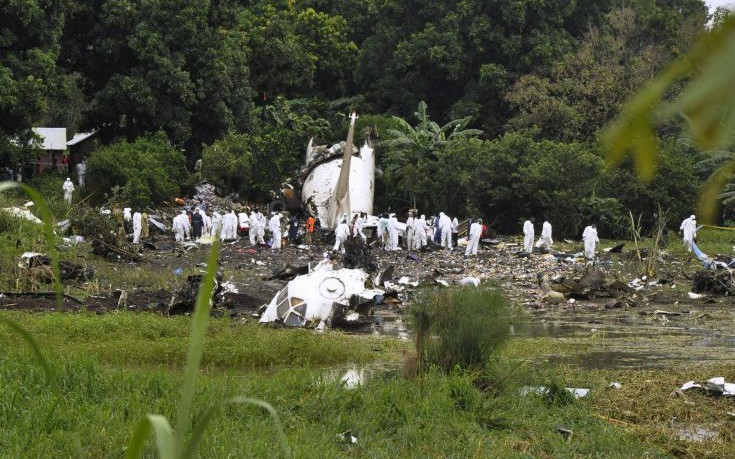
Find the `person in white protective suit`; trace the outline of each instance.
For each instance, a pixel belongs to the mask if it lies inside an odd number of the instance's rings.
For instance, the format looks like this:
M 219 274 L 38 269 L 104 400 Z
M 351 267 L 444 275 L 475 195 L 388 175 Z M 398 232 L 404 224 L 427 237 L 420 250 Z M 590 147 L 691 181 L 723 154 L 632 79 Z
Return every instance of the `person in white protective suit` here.
M 140 237 L 142 228 L 142 214 L 139 212 L 135 212 L 132 217 L 133 227 L 133 244 L 139 244 Z
M 77 181 L 80 188 L 84 188 L 85 183 L 86 165 L 86 160 L 82 160 L 81 162 L 77 164 L 75 168 L 77 175 Z
M 378 222 L 377 229 L 377 236 L 383 249 L 385 250 L 389 250 L 389 244 L 390 244 L 388 227 L 390 223 L 386 214 L 382 214 Z
M 452 221 L 447 215 L 440 211 L 439 222 L 439 228 L 441 232 L 441 246 L 450 250 L 452 249 Z
M 238 230 L 235 232 L 239 235 L 244 232 L 246 228 L 250 228 L 251 226 L 247 212 L 246 211 L 238 214 L 237 213 L 238 221 Z
M 203 223 L 203 231 L 202 235 L 205 236 L 209 236 L 211 235 L 212 227 L 212 218 L 208 216 L 205 210 L 200 208 L 198 211 L 202 217 Z
M 123 215 L 124 221 L 130 222 L 132 219 L 132 209 L 127 207 L 123 209 Z
M 523 229 L 524 237 L 523 248 L 524 252 L 531 254 L 533 248 L 535 233 L 534 225 L 533 224 L 534 220 L 533 219 L 527 220 L 524 223 Z
M 73 192 L 75 189 L 73 184 L 70 178 L 66 178 L 66 179 L 62 187 L 64 194 L 64 199 L 67 205 L 71 205 L 72 201 L 72 196 Z
M 253 209 L 250 215 L 249 219 L 250 223 L 249 232 L 249 241 L 251 246 L 255 246 L 257 242 L 257 238 L 259 231 L 260 221 L 258 217 L 255 209 Z
M 191 228 L 188 216 L 185 210 L 182 210 L 180 214 L 173 218 L 172 229 L 175 235 L 175 239 L 178 243 L 190 238 L 189 237 Z
M 214 210 L 211 220 L 211 229 L 210 233 L 211 237 L 215 238 L 220 236 L 222 230 L 223 216 L 218 212 Z
M 282 239 L 281 220 L 280 222 L 281 214 L 275 213 L 271 218 L 268 223 L 269 229 L 271 233 L 272 237 L 272 242 L 271 249 L 276 250 L 281 250 Z
M 235 239 L 237 236 L 238 218 L 233 209 L 231 209 L 227 214 L 223 216 L 222 228 L 220 236 L 220 240 Z
M 427 245 L 427 224 L 426 220 L 425 215 L 421 215 L 421 217 L 414 222 L 414 250 L 418 250 Z
M 389 250 L 398 250 L 399 246 L 399 237 L 397 224 L 398 222 L 395 214 L 391 213 L 388 220 L 388 224 L 389 242 L 390 246 Z
M 364 213 L 360 213 L 355 221 L 353 229 L 353 237 L 360 236 L 363 242 L 366 242 L 366 237 L 363 230 L 365 224 L 365 220 L 366 214 Z
M 409 215 L 406 222 L 406 228 L 405 232 L 406 240 L 406 246 L 408 251 L 414 250 L 415 228 L 416 219 L 414 217 L 413 212 L 409 212 Z
M 689 253 L 692 251 L 692 245 L 696 236 L 697 226 L 695 215 L 691 215 L 691 216 L 683 221 L 680 227 L 680 231 L 682 232 L 683 236 L 683 243 Z
M 257 214 L 259 226 L 258 227 L 257 240 L 259 244 L 265 245 L 264 237 L 265 235 L 265 228 L 267 223 L 266 218 L 259 210 Z
M 343 254 L 345 251 L 344 245 L 349 235 L 349 225 L 348 227 L 347 222 L 344 218 L 337 226 L 335 229 L 335 244 L 333 248 L 333 252 L 341 251 Z
M 452 241 L 454 245 L 456 245 L 458 240 L 459 222 L 456 216 L 452 220 L 452 226 L 451 224 L 452 232 Z
M 482 220 L 479 220 L 471 224 L 468 235 L 468 241 L 467 246 L 465 252 L 465 256 L 477 255 L 480 238 L 482 234 Z
M 552 236 L 552 226 L 548 221 L 544 221 L 542 228 L 542 232 L 541 236 L 535 245 L 535 247 L 549 249 L 553 243 Z
M 595 224 L 586 227 L 583 233 L 582 238 L 584 242 L 584 254 L 586 259 L 590 260 L 594 260 L 595 256 L 595 251 L 596 245 L 599 241 L 597 232 Z

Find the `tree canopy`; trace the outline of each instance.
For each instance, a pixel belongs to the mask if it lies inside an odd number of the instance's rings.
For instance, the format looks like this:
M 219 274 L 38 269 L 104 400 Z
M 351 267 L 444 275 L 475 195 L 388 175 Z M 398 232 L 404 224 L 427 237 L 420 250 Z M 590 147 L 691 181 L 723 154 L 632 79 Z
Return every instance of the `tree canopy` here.
M 702 0 L 644 0 L 623 5 L 614 1 L 508 0 L 148 0 L 63 1 L 19 0 L 0 3 L 0 162 L 14 162 L 18 145 L 25 145 L 34 124 L 63 125 L 73 132 L 96 129 L 104 143 L 129 142 L 160 131 L 175 150 L 183 150 L 189 166 L 204 155 L 206 173 L 223 188 L 261 199 L 297 169 L 310 136 L 325 143 L 343 140 L 350 109 L 365 115 L 358 136 L 368 130 L 378 138 L 378 163 L 383 174 L 376 185 L 378 205 L 398 209 L 417 199 L 427 211 L 508 214 L 504 229 L 511 231 L 518 213 L 572 213 L 586 219 L 608 217 L 618 204 L 637 212 L 649 212 L 648 198 L 670 203 L 675 195 L 653 192 L 651 184 L 635 184 L 648 190 L 636 203 L 607 185 L 603 175 L 635 179 L 627 165 L 617 173 L 601 165 L 598 141 L 603 126 L 620 114 L 625 101 L 673 60 L 687 53 L 700 34 L 706 33 L 707 9 Z M 670 163 L 680 175 L 701 157 L 675 146 L 682 128 L 672 122 L 658 125 L 663 156 L 690 158 Z M 495 186 L 479 199 L 437 193 L 441 183 L 469 186 L 465 194 Z M 559 202 L 579 197 L 567 190 L 572 176 L 588 195 L 572 204 Z M 687 75 L 667 87 L 664 97 L 672 100 L 680 93 Z M 503 196 L 522 191 L 528 200 L 520 206 Z M 237 163 L 254 174 L 233 182 Z M 506 170 L 505 177 L 495 177 L 489 165 Z M 689 188 L 676 199 L 690 199 Z M 215 151 L 235 156 L 218 158 Z M 576 225 L 562 225 L 573 233 Z M 702 178 L 695 174 L 695 188 Z

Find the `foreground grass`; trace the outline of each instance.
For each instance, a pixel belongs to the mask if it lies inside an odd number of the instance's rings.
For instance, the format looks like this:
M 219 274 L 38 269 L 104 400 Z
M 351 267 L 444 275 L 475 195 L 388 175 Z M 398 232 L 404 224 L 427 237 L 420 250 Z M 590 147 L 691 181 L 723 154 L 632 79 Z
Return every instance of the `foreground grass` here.
M 202 376 L 194 406 L 194 422 L 206 407 L 241 394 L 271 402 L 284 424 L 287 440 L 294 457 L 312 458 L 363 457 L 390 458 L 463 457 L 631 457 L 666 457 L 657 447 L 648 445 L 590 412 L 590 400 L 556 406 L 537 396 L 521 396 L 516 385 L 509 385 L 502 393 L 490 395 L 475 388 L 473 376 L 456 374 L 445 376 L 433 372 L 418 379 L 391 377 L 377 378 L 354 390 L 347 390 L 327 372 L 303 368 L 282 370 L 269 374 L 258 373 L 242 377 L 226 374 Z M 24 354 L 0 357 L 0 439 L 0 454 L 4 457 L 122 457 L 136 420 L 150 411 L 173 417 L 179 389 L 179 376 L 162 370 L 150 371 L 103 367 L 91 358 L 70 356 L 56 359 L 60 382 L 59 395 L 50 392 L 33 360 Z M 201 457 L 278 457 L 280 453 L 270 417 L 255 407 L 231 406 L 219 414 L 207 429 L 201 449 Z M 555 430 L 557 423 L 575 431 L 572 440 L 567 443 Z M 356 444 L 345 443 L 336 436 L 346 431 L 358 438 Z
M 271 403 L 279 413 L 294 457 L 419 457 L 616 457 L 735 457 L 730 411 L 735 411 L 732 400 L 691 393 L 682 398 L 670 394 L 684 382 L 722 375 L 733 380 L 735 365 L 685 365 L 655 371 L 591 370 L 569 366 L 550 367 L 539 364 L 539 354 L 573 352 L 575 339 L 540 338 L 511 340 L 500 361 L 483 373 L 442 375 L 434 372 L 409 380 L 394 371 L 377 376 L 356 390 L 346 390 L 338 381 L 346 364 L 389 360 L 396 366 L 406 344 L 394 340 L 329 333 L 321 335 L 299 330 L 278 330 L 213 318 L 205 344 L 204 366 L 216 371 L 205 371 L 198 382 L 193 423 L 206 408 L 235 396 L 257 397 Z M 0 406 L 0 457 L 123 457 L 135 424 L 144 414 L 153 412 L 174 418 L 182 377 L 180 372 L 190 319 L 124 312 L 98 316 L 93 314 L 2 312 L 0 317 L 15 320 L 33 332 L 58 373 L 59 391 L 50 391 L 42 371 L 26 347 L 4 327 L 0 328 Z M 223 410 L 208 428 L 200 451 L 201 457 L 276 457 L 281 455 L 270 416 L 253 406 L 231 406 Z M 520 395 L 521 386 L 554 385 L 591 388 L 590 396 L 575 402 Z M 678 439 L 680 429 L 705 426 L 717 432 L 717 438 L 700 443 Z M 348 431 L 359 440 L 355 445 L 342 442 L 336 435 Z M 568 443 L 555 430 L 560 425 L 575 432 Z M 575 345 L 587 348 L 596 344 L 580 338 Z M 623 384 L 621 391 L 606 388 L 614 380 Z
M 0 311 L 0 318 L 9 319 L 21 325 L 33 334 L 42 346 L 55 354 L 86 356 L 101 364 L 125 367 L 160 365 L 182 367 L 185 361 L 191 321 L 188 316 L 166 317 L 150 313 L 113 312 L 102 315 L 87 313 L 48 313 L 36 314 L 18 311 Z M 321 335 L 309 330 L 295 329 L 272 329 L 250 322 L 234 321 L 227 318 L 213 319 L 210 323 L 206 340 L 202 365 L 204 369 L 219 370 L 239 370 L 258 369 L 282 366 L 319 366 L 352 363 L 367 363 L 378 359 L 396 362 L 407 344 L 394 339 L 377 339 L 370 336 L 352 336 L 334 331 Z M 0 327 L 0 347 L 11 353 L 24 352 L 16 347 L 18 337 L 8 327 Z

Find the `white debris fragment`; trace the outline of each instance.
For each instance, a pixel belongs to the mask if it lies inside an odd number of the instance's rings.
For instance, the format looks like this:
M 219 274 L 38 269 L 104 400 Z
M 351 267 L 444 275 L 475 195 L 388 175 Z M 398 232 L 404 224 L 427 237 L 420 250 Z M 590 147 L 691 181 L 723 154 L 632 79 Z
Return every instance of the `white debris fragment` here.
M 692 292 L 688 292 L 688 297 L 691 299 L 695 299 L 693 300 L 700 299 L 705 297 L 707 296 L 703 294 L 699 294 Z
M 414 287 L 418 287 L 419 283 L 418 281 L 414 281 L 412 282 L 409 277 L 405 276 L 403 276 L 398 280 L 398 284 L 402 285 L 406 285 Z
M 683 384 L 679 390 L 684 391 L 694 388 L 699 388 L 704 389 L 710 392 L 715 392 L 720 395 L 725 396 L 731 396 L 735 395 L 735 383 L 730 383 L 726 382 L 724 377 L 714 377 L 708 380 L 707 380 L 705 386 L 694 381 L 689 381 Z
M 222 282 L 221 287 L 223 292 L 226 293 L 239 293 L 239 291 L 235 284 L 231 281 L 227 281 L 223 283 Z
M 618 390 L 622 389 L 622 384 L 618 382 L 613 382 L 608 385 L 608 388 Z
M 358 269 L 342 269 L 335 271 L 319 271 L 315 270 L 308 274 L 298 276 L 287 284 L 287 286 L 275 295 L 262 315 L 259 322 L 263 323 L 280 321 L 289 326 L 303 326 L 306 322 L 319 320 L 328 322 L 332 315 L 334 304 L 349 304 L 350 298 L 354 295 L 370 299 L 383 292 L 379 290 L 365 288 L 365 281 L 368 277 L 367 273 Z
M 525 386 L 520 389 L 521 395 L 535 394 L 542 395 L 548 394 L 549 388 L 545 386 Z M 585 397 L 589 394 L 590 389 L 584 388 L 564 388 L 569 392 L 574 395 L 577 399 Z
M 350 369 L 344 374 L 340 380 L 341 385 L 345 388 L 349 390 L 355 389 L 361 385 L 364 379 L 363 372 L 355 369 Z
M 25 252 L 20 256 L 20 261 L 18 265 L 19 268 L 29 268 L 30 266 L 31 260 L 36 257 L 43 256 L 45 255 L 43 253 L 33 252 Z
M 479 287 L 480 283 L 481 282 L 479 278 L 469 276 L 462 279 L 458 282 L 459 285 L 466 286 L 470 286 Z
M 6 208 L 0 209 L 0 211 L 4 212 L 12 216 L 17 218 L 21 218 L 36 224 L 42 224 L 42 221 L 34 215 L 28 209 L 16 207 L 8 207 Z

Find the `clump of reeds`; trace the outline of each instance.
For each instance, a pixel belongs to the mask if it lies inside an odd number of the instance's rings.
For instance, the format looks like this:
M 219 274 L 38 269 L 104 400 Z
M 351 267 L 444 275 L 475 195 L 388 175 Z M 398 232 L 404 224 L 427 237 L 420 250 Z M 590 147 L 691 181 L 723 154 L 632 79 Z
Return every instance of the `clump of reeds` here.
M 490 357 L 505 343 L 509 336 L 510 314 L 510 302 L 498 289 L 459 288 L 428 292 L 409 310 L 414 332 L 416 349 L 420 370 L 425 370 L 431 366 L 436 366 L 445 371 L 450 371 L 457 367 L 463 369 L 481 369 L 486 365 Z

